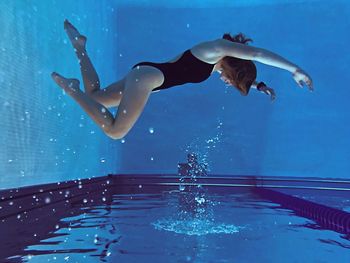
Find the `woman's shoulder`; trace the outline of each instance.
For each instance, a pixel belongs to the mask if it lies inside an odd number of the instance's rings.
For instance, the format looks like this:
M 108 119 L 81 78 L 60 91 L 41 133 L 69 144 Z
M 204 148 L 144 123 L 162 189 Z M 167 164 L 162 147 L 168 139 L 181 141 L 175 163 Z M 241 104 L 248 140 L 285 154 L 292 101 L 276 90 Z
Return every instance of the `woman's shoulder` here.
M 218 52 L 218 48 L 221 44 L 221 39 L 215 39 L 217 40 L 208 41 L 199 43 L 188 49 L 192 54 L 194 56 L 200 60 L 205 62 L 209 64 L 214 64 L 218 62 L 222 57 L 221 53 Z M 174 58 L 166 62 L 170 63 L 174 63 L 185 53 L 181 53 Z
M 190 48 L 191 53 L 197 58 L 205 62 L 210 64 L 214 64 L 218 62 L 222 57 L 219 52 L 218 47 L 220 44 L 221 39 L 218 39 L 210 41 L 202 42 Z

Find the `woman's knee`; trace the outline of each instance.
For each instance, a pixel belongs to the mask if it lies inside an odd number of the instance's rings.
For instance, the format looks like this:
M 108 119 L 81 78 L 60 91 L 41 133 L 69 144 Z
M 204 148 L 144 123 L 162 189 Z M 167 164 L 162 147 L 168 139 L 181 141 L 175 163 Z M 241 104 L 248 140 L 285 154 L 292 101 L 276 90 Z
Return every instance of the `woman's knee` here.
M 128 129 L 112 129 L 108 130 L 104 130 L 104 131 L 108 137 L 109 136 L 112 139 L 117 140 L 121 139 L 126 136 L 127 132 L 128 134 Z

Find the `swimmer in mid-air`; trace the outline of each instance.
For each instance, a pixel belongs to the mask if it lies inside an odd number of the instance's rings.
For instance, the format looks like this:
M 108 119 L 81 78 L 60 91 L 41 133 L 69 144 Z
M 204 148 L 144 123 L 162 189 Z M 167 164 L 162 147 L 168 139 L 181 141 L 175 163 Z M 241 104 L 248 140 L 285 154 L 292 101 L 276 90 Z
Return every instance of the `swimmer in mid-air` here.
M 242 95 L 246 96 L 252 87 L 268 95 L 275 100 L 275 92 L 263 82 L 256 82 L 257 71 L 253 61 L 280 68 L 291 72 L 294 79 L 300 87 L 307 86 L 312 92 L 313 88 L 311 77 L 299 67 L 280 56 L 267 50 L 246 45 L 252 39 L 246 39 L 243 34 L 236 35 L 224 34 L 222 38 L 197 44 L 166 63 L 141 62 L 133 66 L 125 77 L 101 90 L 98 76 L 86 52 L 86 37 L 80 34 L 76 28 L 67 20 L 64 21 L 64 28 L 73 46 L 79 61 L 85 92 L 80 90 L 78 80 L 65 78 L 57 73 L 53 72 L 52 76 L 55 82 L 82 107 L 85 111 L 104 132 L 108 136 L 114 139 L 121 139 L 128 133 L 139 117 L 151 93 L 186 83 L 196 83 L 203 82 L 214 72 L 218 72 L 222 80 L 228 85 L 235 87 Z M 107 108 L 118 106 L 118 110 L 115 117 Z

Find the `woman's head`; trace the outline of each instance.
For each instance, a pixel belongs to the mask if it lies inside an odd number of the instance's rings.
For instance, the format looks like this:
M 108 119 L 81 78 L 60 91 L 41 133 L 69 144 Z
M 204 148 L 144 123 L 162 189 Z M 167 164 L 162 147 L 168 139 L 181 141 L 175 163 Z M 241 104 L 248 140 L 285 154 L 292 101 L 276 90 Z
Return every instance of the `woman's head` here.
M 225 82 L 230 84 L 238 89 L 242 95 L 247 95 L 249 92 L 251 86 L 255 80 L 257 75 L 256 65 L 250 60 L 245 60 L 227 56 L 220 60 L 221 75 L 221 79 Z M 226 33 L 222 38 L 230 41 L 245 44 L 253 40 L 245 37 L 242 33 L 237 34 L 239 35 L 232 36 Z

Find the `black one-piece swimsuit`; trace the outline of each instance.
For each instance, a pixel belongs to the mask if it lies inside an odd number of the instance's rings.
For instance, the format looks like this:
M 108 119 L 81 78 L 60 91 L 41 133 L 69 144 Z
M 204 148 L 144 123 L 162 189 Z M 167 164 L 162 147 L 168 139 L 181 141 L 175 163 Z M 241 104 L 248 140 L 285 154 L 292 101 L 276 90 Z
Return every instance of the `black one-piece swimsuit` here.
M 162 71 L 164 77 L 164 81 L 161 86 L 156 87 L 153 91 L 165 89 L 175 86 L 181 85 L 187 83 L 198 83 L 203 81 L 209 78 L 215 64 L 210 64 L 200 60 L 194 56 L 190 50 L 186 50 L 178 60 L 174 62 L 168 63 L 164 63 L 142 62 L 137 64 L 132 67 L 134 68 L 138 66 L 145 65 L 152 66 Z

